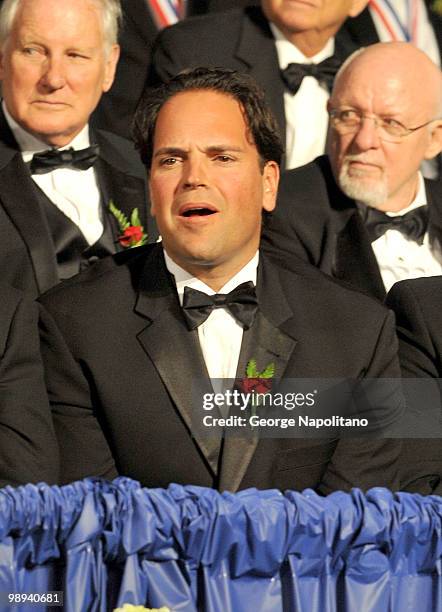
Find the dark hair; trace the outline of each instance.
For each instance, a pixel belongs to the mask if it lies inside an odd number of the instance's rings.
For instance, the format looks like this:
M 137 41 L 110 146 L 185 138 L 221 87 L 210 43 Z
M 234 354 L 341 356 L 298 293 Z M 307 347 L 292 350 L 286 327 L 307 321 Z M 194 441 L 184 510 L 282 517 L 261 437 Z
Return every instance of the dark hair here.
M 152 162 L 154 132 L 158 115 L 162 107 L 170 98 L 179 93 L 192 90 L 209 90 L 223 93 L 237 100 L 243 111 L 249 132 L 256 146 L 261 159 L 262 166 L 268 161 L 274 161 L 280 164 L 283 151 L 283 147 L 276 121 L 265 99 L 264 93 L 256 83 L 249 75 L 225 68 L 215 68 L 200 67 L 180 72 L 166 83 L 145 90 L 136 109 L 133 127 L 133 135 L 143 163 L 149 170 Z

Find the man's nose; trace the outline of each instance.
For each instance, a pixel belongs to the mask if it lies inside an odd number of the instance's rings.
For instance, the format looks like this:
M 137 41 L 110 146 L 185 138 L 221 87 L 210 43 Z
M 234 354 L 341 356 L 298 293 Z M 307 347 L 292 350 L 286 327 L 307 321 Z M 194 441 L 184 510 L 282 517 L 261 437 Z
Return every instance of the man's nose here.
M 361 124 L 354 138 L 354 144 L 362 151 L 374 148 L 379 148 L 381 140 L 379 134 L 376 117 L 371 117 L 363 116 L 361 119 Z
M 62 58 L 48 57 L 43 65 L 43 73 L 40 82 L 44 87 L 50 90 L 58 90 L 65 86 L 66 82 L 66 76 L 64 63 Z
M 189 188 L 193 188 L 206 185 L 208 180 L 208 166 L 207 168 L 208 161 L 205 156 L 195 155 L 190 155 L 188 159 L 184 162 L 183 183 L 184 187 Z

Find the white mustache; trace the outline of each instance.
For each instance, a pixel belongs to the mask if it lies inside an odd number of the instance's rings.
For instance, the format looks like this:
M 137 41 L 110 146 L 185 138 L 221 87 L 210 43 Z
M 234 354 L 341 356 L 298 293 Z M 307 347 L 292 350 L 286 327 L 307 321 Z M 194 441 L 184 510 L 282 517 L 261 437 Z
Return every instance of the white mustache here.
M 369 156 L 362 154 L 349 154 L 344 157 L 344 164 L 348 164 L 352 162 L 356 162 L 374 165 L 378 166 L 383 169 L 383 167 L 379 164 L 370 159 Z

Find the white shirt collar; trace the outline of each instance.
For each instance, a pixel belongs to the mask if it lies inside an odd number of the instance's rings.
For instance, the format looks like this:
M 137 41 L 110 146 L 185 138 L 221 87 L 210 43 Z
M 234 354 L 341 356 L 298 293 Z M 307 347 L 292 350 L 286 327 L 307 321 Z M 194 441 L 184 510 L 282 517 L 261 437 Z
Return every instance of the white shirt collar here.
M 244 282 L 252 281 L 256 286 L 257 276 L 257 271 L 259 259 L 259 251 L 257 251 L 251 260 L 237 273 L 217 292 L 216 292 L 202 281 L 191 274 L 174 262 L 163 247 L 166 266 L 168 270 L 174 277 L 179 298 L 181 306 L 182 305 L 184 289 L 187 286 L 210 295 L 217 293 L 228 293 Z
M 40 152 L 53 148 L 48 145 L 31 134 L 21 127 L 12 117 L 8 111 L 4 100 L 2 100 L 2 107 L 6 120 L 21 151 L 23 159 L 25 163 L 31 160 L 34 154 Z M 78 135 L 74 137 L 71 142 L 59 148 L 61 150 L 72 147 L 76 150 L 87 148 L 90 144 L 89 131 L 89 127 L 87 123 Z
M 330 57 L 333 56 L 335 48 L 334 37 L 330 38 L 322 50 L 312 57 L 305 56 L 294 44 L 289 41 L 277 27 L 273 23 L 269 23 L 270 27 L 275 40 L 275 42 L 280 70 L 284 70 L 290 63 L 317 64 Z
M 400 216 L 404 215 L 413 210 L 421 206 L 427 205 L 427 198 L 424 178 L 421 172 L 419 170 L 418 175 L 418 188 L 415 196 L 413 200 L 408 207 L 395 212 L 386 211 L 386 215 L 391 217 Z M 359 209 L 364 210 L 366 207 L 366 205 L 358 201 L 356 203 Z

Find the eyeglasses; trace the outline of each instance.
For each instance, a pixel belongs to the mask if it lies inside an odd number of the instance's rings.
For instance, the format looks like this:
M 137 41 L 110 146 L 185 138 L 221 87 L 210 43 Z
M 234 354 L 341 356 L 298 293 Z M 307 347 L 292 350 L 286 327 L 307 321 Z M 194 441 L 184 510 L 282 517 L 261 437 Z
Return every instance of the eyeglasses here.
M 356 109 L 334 109 L 329 111 L 330 121 L 332 127 L 340 134 L 356 133 L 361 127 L 363 119 L 372 119 L 378 131 L 379 138 L 387 142 L 399 143 L 403 138 L 420 129 L 428 125 L 437 119 L 433 119 L 413 128 L 408 128 L 398 121 L 389 117 L 381 117 L 374 115 L 367 115 Z

